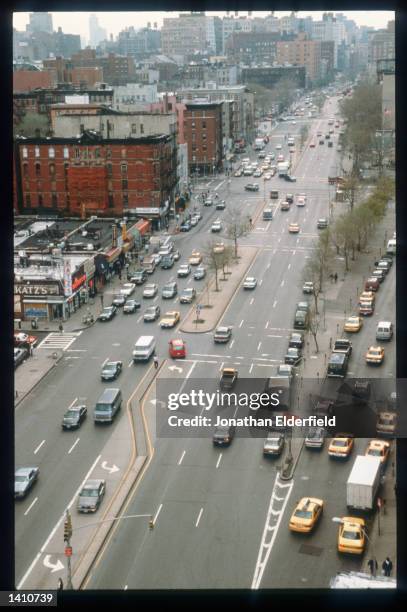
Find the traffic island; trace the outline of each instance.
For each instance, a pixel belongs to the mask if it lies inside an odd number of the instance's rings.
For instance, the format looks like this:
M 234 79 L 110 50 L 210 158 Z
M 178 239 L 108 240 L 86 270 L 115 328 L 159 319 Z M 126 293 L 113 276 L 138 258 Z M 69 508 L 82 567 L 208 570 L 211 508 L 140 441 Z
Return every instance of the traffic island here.
M 196 303 L 191 309 L 183 321 L 180 327 L 180 331 L 186 333 L 205 333 L 211 331 L 215 328 L 240 286 L 242 279 L 246 274 L 253 262 L 257 254 L 258 249 L 254 247 L 245 247 L 241 246 L 239 249 L 239 257 L 232 266 L 226 283 L 225 281 L 220 288 L 220 279 L 218 279 L 219 290 L 217 292 L 215 279 L 210 280 L 208 287 L 202 291 L 196 299 Z

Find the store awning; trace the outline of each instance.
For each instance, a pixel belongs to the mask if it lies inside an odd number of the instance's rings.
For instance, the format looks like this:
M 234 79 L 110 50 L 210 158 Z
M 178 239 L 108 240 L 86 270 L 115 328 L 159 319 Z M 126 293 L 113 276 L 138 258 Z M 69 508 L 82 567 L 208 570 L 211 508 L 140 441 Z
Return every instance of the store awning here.
M 144 235 L 150 231 L 150 221 L 142 219 L 143 220 L 139 220 L 135 225 L 135 227 L 140 233 L 140 235 Z
M 129 233 L 127 235 L 127 241 L 123 243 L 122 247 L 122 251 L 125 253 L 129 251 L 128 250 L 132 248 L 134 244 L 134 235 L 133 235 Z
M 112 263 L 113 262 L 118 258 L 121 252 L 121 248 L 119 247 L 115 247 L 106 252 L 106 260 L 108 263 Z

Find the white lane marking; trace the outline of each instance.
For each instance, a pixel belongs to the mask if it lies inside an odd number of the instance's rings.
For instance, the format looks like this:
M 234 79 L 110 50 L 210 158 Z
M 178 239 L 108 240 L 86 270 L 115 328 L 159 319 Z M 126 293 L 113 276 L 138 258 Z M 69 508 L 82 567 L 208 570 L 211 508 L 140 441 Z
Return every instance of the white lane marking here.
M 275 308 L 277 304 L 277 300 L 276 299 L 273 303 L 273 308 Z
M 104 362 L 103 362 L 101 367 L 103 368 L 108 361 L 109 361 L 109 357 L 107 357 Z
M 220 181 L 222 182 L 218 184 L 214 189 L 214 191 L 218 191 L 216 190 L 218 189 L 224 184 L 225 180 L 222 180 L 224 181 Z
M 34 505 L 38 500 L 38 497 L 36 497 L 25 512 L 24 511 L 24 516 L 26 516 Z
M 79 398 L 75 398 L 68 407 L 68 410 L 75 404 L 78 399 Z
M 276 338 L 281 338 L 285 336 L 280 335 L 267 335 L 267 337 Z
M 197 527 L 199 523 L 203 512 L 203 508 L 201 508 L 195 525 Z
M 178 462 L 178 465 L 182 465 L 181 464 L 186 453 L 186 451 L 184 450 Z
M 59 519 L 51 531 L 48 537 L 37 554 L 24 575 L 17 586 L 17 590 L 21 590 L 23 585 L 33 570 L 41 556 L 45 552 L 46 548 L 55 534 L 61 524 L 65 519 L 65 511 Z M 84 484 L 89 478 L 92 472 L 101 458 L 100 454 L 95 460 L 85 477 L 75 492 L 71 500 L 67 506 L 67 509 L 70 509 L 75 502 L 78 495 Z
M 230 348 L 232 348 L 233 345 L 235 340 L 233 339 L 230 344 Z
M 78 443 L 79 443 L 80 438 L 77 438 L 77 439 L 68 452 L 68 454 L 70 454 Z
M 127 590 L 128 589 L 128 585 L 125 585 L 124 588 L 124 590 Z
M 283 287 L 285 283 L 284 278 L 281 282 L 280 286 Z
M 156 514 L 153 519 L 153 523 L 155 526 L 156 521 L 161 510 L 163 506 L 163 504 L 160 504 L 159 509 L 158 509 Z
M 261 286 L 263 281 L 263 280 L 262 278 L 259 282 L 259 286 Z
M 253 369 L 254 364 L 252 363 L 249 370 L 249 373 L 251 373 Z
M 269 269 L 271 266 L 271 264 L 269 263 L 266 268 L 267 269 Z
M 171 276 L 169 280 L 169 282 L 172 282 L 174 280 L 174 276 Z
M 259 352 L 262 342 L 261 341 L 258 343 L 257 352 Z
M 218 358 L 220 357 L 220 355 L 212 354 L 195 354 L 194 352 L 193 356 L 205 357 L 209 357 Z M 225 356 L 228 358 L 230 358 L 230 356 Z M 225 357 L 224 355 L 223 357 Z
M 133 363 L 133 359 L 132 361 L 131 359 L 127 367 L 130 368 Z
M 36 454 L 43 445 L 45 442 L 45 438 L 34 451 L 34 454 Z
M 297 254 L 296 253 L 296 250 L 293 250 L 293 255 Z
M 179 392 L 180 394 L 183 390 L 196 364 L 198 362 L 194 361 L 191 367 L 186 375 L 184 380 L 179 390 Z
M 267 321 L 265 327 L 265 329 L 267 329 L 269 324 L 269 321 Z
M 142 315 L 137 319 L 137 323 L 140 323 L 143 318 L 143 315 Z
M 254 589 L 258 589 L 273 546 L 277 535 L 279 526 L 280 524 L 294 484 L 293 480 L 287 484 L 282 484 L 279 480 L 279 475 L 277 475 L 272 492 L 261 542 L 252 583 L 251 588 Z M 273 503 L 276 497 L 277 487 L 289 489 L 280 511 L 273 510 Z M 272 515 L 279 515 L 275 525 L 269 526 Z M 272 533 L 270 541 L 266 544 L 266 537 L 270 530 Z M 262 561 L 263 549 L 266 549 L 266 555 Z
M 291 267 L 291 263 L 289 263 L 287 269 L 289 270 Z
M 222 454 L 221 452 L 218 458 L 217 464 L 216 465 L 216 469 L 218 469 L 221 461 L 222 455 Z
M 254 298 L 251 298 L 250 303 L 250 305 L 252 305 L 254 301 Z
M 241 320 L 240 325 L 239 323 L 239 328 L 241 328 L 243 324 L 244 320 Z

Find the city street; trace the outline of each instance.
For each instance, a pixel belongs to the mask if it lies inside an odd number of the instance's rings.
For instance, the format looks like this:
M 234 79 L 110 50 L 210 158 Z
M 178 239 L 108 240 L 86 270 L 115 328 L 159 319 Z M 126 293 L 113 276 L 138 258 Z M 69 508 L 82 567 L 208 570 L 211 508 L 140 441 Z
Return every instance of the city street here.
M 48 554 L 64 563 L 62 536 L 43 548 L 71 501 L 74 526 L 82 523 L 75 510 L 76 495 L 85 477 L 109 477 L 108 466 L 113 460 L 119 471 L 108 482 L 108 496 L 126 471 L 129 457 L 125 451 L 112 455 L 105 451 L 121 422 L 130 417 L 125 408 L 146 376 L 152 376 L 152 364 L 133 364 L 133 345 L 140 335 L 155 335 L 160 369 L 158 379 L 174 379 L 184 391 L 194 388 L 194 379 L 208 379 L 214 391 L 218 388 L 219 372 L 225 366 L 237 367 L 240 378 L 267 379 L 284 360 L 297 302 L 302 300 L 303 269 L 318 237 L 317 219 L 329 216 L 334 193 L 326 178 L 332 166 L 340 163 L 336 147 L 318 146 L 317 132 L 327 132 L 327 120 L 337 112 L 337 102 L 328 101 L 320 118 L 282 122 L 272 130 L 266 153 L 281 143 L 284 155 L 289 156 L 285 134 L 295 135 L 298 162 L 293 172 L 297 180 L 291 184 L 275 175 L 271 180 L 215 176 L 199 184 L 199 191 L 209 190 L 227 202 L 225 211 L 199 205 L 203 218 L 190 232 L 173 235 L 173 240 L 182 257 L 170 270 L 157 269 L 149 281 L 159 284 L 159 294 L 151 300 L 142 298 L 143 285 L 134 295 L 143 304 L 135 314 L 125 316 L 120 310 L 112 322 L 99 322 L 80 333 L 65 335 L 62 345 L 55 333 L 47 340 L 65 351 L 57 367 L 17 406 L 15 419 L 16 465 L 38 465 L 42 474 L 31 495 L 16 504 L 16 582 L 33 580 L 28 571 L 36 558 L 32 571 L 46 583 L 49 572 L 42 560 Z M 278 476 L 284 458 L 266 460 L 262 453 L 264 438 L 237 437 L 228 449 L 213 446 L 210 432 L 207 438 L 161 438 L 155 430 L 155 412 L 162 409 L 151 392 L 143 399 L 155 453 L 125 506 L 124 515 L 154 516 L 154 529 L 150 529 L 146 517 L 117 521 L 85 583 L 88 589 L 326 588 L 337 571 L 361 569 L 364 558 L 337 555 L 337 527 L 330 518 L 347 515 L 345 488 L 353 461 L 334 462 L 327 455 L 327 442 L 319 454 L 300 448 L 293 478 L 285 482 Z M 253 230 L 238 243 L 258 249 L 247 275 L 259 280 L 255 291 L 237 290 L 225 309 L 219 324 L 233 326 L 232 340 L 226 345 L 214 344 L 213 333 L 179 333 L 190 305 L 160 298 L 162 285 L 177 280 L 179 294 L 184 287 L 203 288 L 205 281 L 177 277 L 177 270 L 195 250 L 202 250 L 212 237 L 227 242 L 223 231 L 215 235 L 209 231 L 214 220 L 224 218 L 231 203 L 255 220 Z M 375 331 L 378 320 L 395 321 L 395 265 L 377 294 L 375 314 L 366 318 L 362 332 L 352 336 L 353 348 L 348 377 L 393 379 L 395 375 L 395 339 L 386 348 L 386 359 L 379 371 L 370 369 L 363 358 L 369 346 L 375 343 Z M 310 495 L 325 501 L 324 516 L 311 536 L 290 533 L 287 523 L 297 500 Z M 95 427 L 92 417 L 94 405 L 105 387 L 120 387 L 124 398 L 122 412 L 110 427 Z M 341 336 L 345 309 L 352 310 L 346 290 L 338 283 L 337 294 L 326 299 L 327 324 L 335 318 Z M 158 321 L 147 323 L 142 320 L 146 306 L 159 305 L 162 313 L 175 309 L 181 312 L 181 322 L 172 330 L 161 329 Z M 86 403 L 89 417 L 77 432 L 61 431 L 61 420 L 69 405 Z M 108 360 L 122 360 L 123 371 L 115 383 L 103 383 L 100 379 L 101 366 Z M 174 362 L 168 357 L 168 340 L 181 336 L 186 341 L 187 359 Z M 317 140 L 317 146 L 298 155 L 300 129 L 305 123 L 311 131 L 307 141 Z M 274 203 L 273 219 L 265 222 L 256 212 L 264 203 Z M 352 457 L 365 452 L 367 439 L 356 439 Z M 289 212 L 280 208 L 287 192 L 295 196 Z M 260 190 L 254 194 L 243 189 L 248 182 L 259 182 Z M 304 192 L 308 198 L 305 207 L 296 207 L 297 194 Z M 299 223 L 299 234 L 289 234 L 288 223 Z M 269 200 L 270 189 L 279 189 L 279 200 Z M 334 202 L 334 216 L 346 204 Z M 245 155 L 254 160 L 257 156 L 253 150 Z M 297 370 L 300 378 L 305 367 L 302 363 Z

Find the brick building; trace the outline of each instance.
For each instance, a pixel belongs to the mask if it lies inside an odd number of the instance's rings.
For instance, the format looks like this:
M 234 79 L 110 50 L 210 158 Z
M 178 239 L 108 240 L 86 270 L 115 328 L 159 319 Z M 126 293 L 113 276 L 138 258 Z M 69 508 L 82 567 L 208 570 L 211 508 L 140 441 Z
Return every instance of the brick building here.
M 175 135 L 161 135 L 133 138 L 119 138 L 104 139 L 95 133 L 86 132 L 78 138 L 17 139 L 14 148 L 14 168 L 15 176 L 14 209 L 17 214 L 56 214 L 66 216 L 114 216 L 124 214 L 153 220 L 157 227 L 166 223 L 170 206 L 173 201 L 177 185 L 176 169 L 177 157 Z
M 307 80 L 314 82 L 320 78 L 321 48 L 321 41 L 309 40 L 305 32 L 300 32 L 294 41 L 279 41 L 276 43 L 277 47 L 277 60 L 278 64 L 290 64 L 294 66 L 305 66 L 307 75 Z
M 227 41 L 225 50 L 228 56 L 232 57 L 238 64 L 242 62 L 248 65 L 254 64 L 258 62 L 264 62 L 273 63 L 276 58 L 276 42 L 281 39 L 280 33 L 269 32 L 234 32 Z
M 258 83 L 264 87 L 270 88 L 274 88 L 281 79 L 288 79 L 293 81 L 297 88 L 305 88 L 306 80 L 306 71 L 304 66 L 263 66 L 259 67 L 242 68 L 242 82 Z
M 13 92 L 28 92 L 39 88 L 48 89 L 56 85 L 53 75 L 49 71 L 33 70 L 17 70 L 13 72 Z
M 222 102 L 196 102 L 187 102 L 184 114 L 184 136 L 188 146 L 188 157 L 189 173 L 212 174 L 220 170 L 222 163 L 223 144 L 222 127 Z

